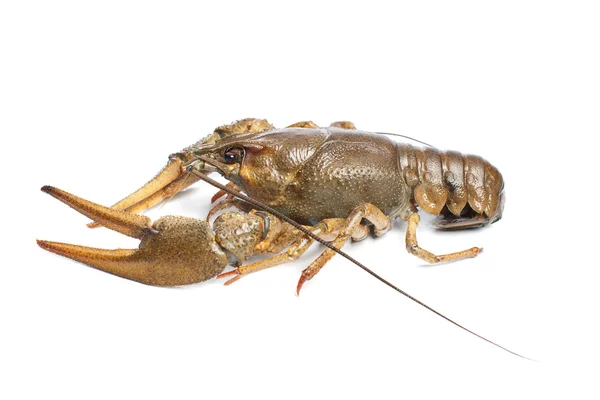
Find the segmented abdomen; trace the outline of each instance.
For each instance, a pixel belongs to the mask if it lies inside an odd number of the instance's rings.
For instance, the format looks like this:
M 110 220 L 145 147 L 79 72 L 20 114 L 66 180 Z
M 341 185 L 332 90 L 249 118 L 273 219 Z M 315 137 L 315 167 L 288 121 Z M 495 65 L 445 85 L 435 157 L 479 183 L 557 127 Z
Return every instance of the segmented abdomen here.
M 464 155 L 455 151 L 441 151 L 431 147 L 421 149 L 405 144 L 398 144 L 399 164 L 403 174 L 406 184 L 413 189 L 413 200 L 420 208 L 428 213 L 438 215 L 446 205 L 449 212 L 459 217 L 468 204 L 475 213 L 489 217 L 499 217 L 502 205 L 502 193 L 504 185 L 502 176 L 496 168 L 481 157 L 472 155 Z

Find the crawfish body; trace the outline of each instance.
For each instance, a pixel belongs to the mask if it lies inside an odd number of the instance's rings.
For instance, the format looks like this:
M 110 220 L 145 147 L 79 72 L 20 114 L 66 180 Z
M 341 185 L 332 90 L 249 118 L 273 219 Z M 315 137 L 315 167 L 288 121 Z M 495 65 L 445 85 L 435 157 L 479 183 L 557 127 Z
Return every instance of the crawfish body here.
M 234 148 L 244 149 L 243 157 L 235 168 L 225 172 L 225 176 L 251 197 L 272 207 L 302 224 L 313 225 L 325 218 L 346 218 L 359 203 L 371 203 L 390 217 L 400 217 L 405 219 L 419 207 L 425 212 L 440 216 L 435 226 L 440 229 L 461 229 L 481 226 L 497 221 L 501 216 L 503 200 L 503 180 L 498 170 L 488 162 L 480 157 L 452 151 L 441 151 L 431 147 L 419 148 L 403 143 L 397 143 L 380 134 L 331 127 L 326 129 L 281 129 L 250 136 L 233 137 L 222 141 L 208 156 L 215 159 L 228 150 Z

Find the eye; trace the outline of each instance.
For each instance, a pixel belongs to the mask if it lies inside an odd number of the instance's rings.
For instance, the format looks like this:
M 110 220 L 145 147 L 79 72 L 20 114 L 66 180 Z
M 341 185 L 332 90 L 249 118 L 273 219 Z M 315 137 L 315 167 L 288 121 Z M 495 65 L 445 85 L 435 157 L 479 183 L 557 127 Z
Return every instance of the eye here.
M 244 154 L 244 149 L 239 147 L 231 147 L 226 150 L 224 154 L 224 159 L 227 164 L 231 164 L 242 161 Z

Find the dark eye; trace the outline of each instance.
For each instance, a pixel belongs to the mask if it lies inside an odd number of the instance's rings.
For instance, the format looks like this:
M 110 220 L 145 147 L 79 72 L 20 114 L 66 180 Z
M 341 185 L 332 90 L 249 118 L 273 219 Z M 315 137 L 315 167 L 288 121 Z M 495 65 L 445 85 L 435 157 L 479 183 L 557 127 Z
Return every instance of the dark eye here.
M 231 147 L 226 150 L 224 154 L 224 158 L 226 163 L 228 164 L 232 164 L 237 162 L 241 162 L 244 154 L 244 149 L 239 147 Z

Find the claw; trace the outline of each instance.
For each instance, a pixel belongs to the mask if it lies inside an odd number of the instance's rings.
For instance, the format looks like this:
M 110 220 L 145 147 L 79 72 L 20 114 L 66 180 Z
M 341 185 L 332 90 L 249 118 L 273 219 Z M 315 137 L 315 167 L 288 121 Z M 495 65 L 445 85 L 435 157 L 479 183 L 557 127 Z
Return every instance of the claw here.
M 82 214 L 111 229 L 132 237 L 141 238 L 145 231 L 151 230 L 151 221 L 149 217 L 134 214 L 110 208 L 104 207 L 51 186 L 42 186 L 41 191 L 46 193 L 66 204 Z
M 44 186 L 42 190 L 83 214 L 93 219 L 100 224 L 116 231 L 142 240 L 138 249 L 125 249 L 107 250 L 62 243 L 38 240 L 38 244 L 41 248 L 86 264 L 95 268 L 124 278 L 151 285 L 162 286 L 175 286 L 195 283 L 209 279 L 219 274 L 228 263 L 227 256 L 216 243 L 210 225 L 203 221 L 190 218 L 170 216 L 162 217 L 152 224 L 150 218 L 102 206 L 49 186 Z
M 157 175 L 157 176 L 136 191 L 115 204 L 111 208 L 118 210 L 124 210 L 133 213 L 139 213 L 157 204 L 166 199 L 171 197 L 196 182 L 198 179 L 195 175 L 187 173 L 183 167 L 184 161 L 176 157 L 172 157 L 169 162 Z M 87 225 L 91 228 L 98 227 L 101 223 L 94 222 Z
M 297 296 L 299 296 L 301 290 L 304 284 L 309 278 L 308 278 L 303 274 L 302 274 L 299 280 L 297 285 L 296 292 Z
M 196 175 L 188 173 L 183 166 L 194 158 L 193 152 L 200 148 L 217 143 L 220 139 L 234 135 L 253 132 L 257 133 L 266 131 L 275 128 L 264 119 L 247 118 L 227 125 L 220 126 L 210 135 L 196 143 L 171 156 L 167 165 L 150 181 L 133 193 L 114 204 L 112 208 L 119 210 L 123 210 L 133 213 L 139 213 L 171 197 L 199 180 Z M 96 222 L 87 225 L 91 228 L 101 226 Z M 219 191 L 217 198 L 224 195 Z

